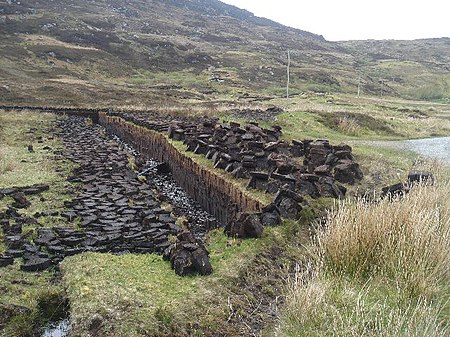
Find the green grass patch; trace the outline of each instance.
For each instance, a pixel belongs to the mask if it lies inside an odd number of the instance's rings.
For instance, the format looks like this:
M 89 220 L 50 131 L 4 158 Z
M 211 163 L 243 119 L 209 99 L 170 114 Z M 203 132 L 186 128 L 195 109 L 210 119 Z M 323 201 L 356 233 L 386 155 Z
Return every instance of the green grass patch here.
M 75 191 L 75 187 L 66 182 L 66 178 L 74 166 L 71 162 L 62 159 L 55 162 L 53 151 L 59 151 L 62 147 L 61 142 L 52 135 L 51 130 L 55 125 L 56 115 L 26 111 L 19 112 L 15 111 L 8 112 L 0 111 L 0 187 L 27 186 L 34 184 L 49 184 L 51 189 L 38 195 L 26 197 L 33 204 L 27 209 L 18 211 L 23 215 L 32 216 L 37 212 L 63 209 L 63 201 L 71 199 Z M 31 334 L 36 327 L 42 325 L 61 314 L 64 300 L 64 291 L 60 284 L 54 279 L 55 275 L 52 270 L 35 273 L 27 273 L 20 271 L 21 260 L 17 259 L 14 264 L 5 268 L 0 268 L 0 325 L 5 336 L 26 336 Z M 64 218 L 44 217 L 39 219 L 39 225 L 23 225 L 23 234 L 28 237 L 33 237 L 35 229 L 42 227 L 66 226 L 67 222 Z M 2 198 L 0 202 L 0 212 L 4 211 L 12 202 L 12 198 Z M 0 252 L 4 252 L 3 233 L 0 229 Z M 34 152 L 28 152 L 29 144 L 33 145 Z M 43 149 L 47 145 L 52 149 Z
M 213 326 L 226 319 L 227 306 L 213 306 L 223 299 L 229 279 L 237 276 L 241 264 L 252 257 L 260 250 L 265 239 L 239 240 L 227 238 L 220 230 L 209 232 L 207 245 L 214 270 L 212 275 L 205 277 L 200 276 L 178 277 L 170 267 L 170 264 L 157 255 L 144 255 L 128 254 L 120 256 L 108 254 L 87 253 L 64 259 L 62 264 L 63 278 L 71 304 L 71 315 L 76 333 L 82 331 L 91 331 L 96 327 L 106 334 L 117 336 L 167 335 L 185 333 L 190 325 L 206 328 Z

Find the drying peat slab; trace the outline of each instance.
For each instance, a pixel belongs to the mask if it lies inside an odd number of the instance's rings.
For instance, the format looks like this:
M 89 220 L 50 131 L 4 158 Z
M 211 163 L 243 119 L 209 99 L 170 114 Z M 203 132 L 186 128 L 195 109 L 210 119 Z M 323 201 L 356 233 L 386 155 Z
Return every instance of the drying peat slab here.
M 275 125 L 270 129 L 262 128 L 256 123 L 252 123 L 242 126 L 238 123 L 215 123 L 210 120 L 199 124 L 185 123 L 172 124 L 169 128 L 169 137 L 184 142 L 187 146 L 187 150 L 195 153 L 204 155 L 214 162 L 215 167 L 229 172 L 237 178 L 250 178 L 249 187 L 257 189 L 274 194 L 285 188 L 314 198 L 323 197 L 330 197 L 339 198 L 344 196 L 346 190 L 339 184 L 354 184 L 362 178 L 362 173 L 354 159 L 351 147 L 347 145 L 331 145 L 328 140 L 294 140 L 290 142 L 281 139 L 282 131 L 281 127 Z M 296 158 L 304 158 L 301 164 Z
M 169 237 L 179 235 L 183 230 L 176 224 L 171 213 L 161 208 L 161 203 L 149 185 L 139 180 L 137 175 L 128 168 L 128 153 L 98 126 L 86 124 L 84 118 L 72 116 L 59 120 L 60 131 L 58 135 L 63 140 L 65 147 L 64 156 L 79 165 L 67 180 L 82 184 L 82 192 L 73 200 L 64 204 L 66 208 L 62 213 L 50 211 L 45 214 L 36 214 L 34 219 L 27 219 L 20 215 L 13 206 L 0 215 L 1 225 L 5 235 L 6 253 L 0 257 L 0 266 L 11 264 L 14 258 L 22 257 L 24 262 L 20 268 L 25 271 L 37 271 L 46 269 L 59 263 L 64 257 L 88 251 L 118 253 L 164 253 L 169 254 Z M 65 217 L 74 226 L 62 228 L 37 229 L 33 240 L 22 235 L 22 225 L 31 221 L 38 223 L 37 219 L 43 215 L 49 216 L 58 215 Z M 33 186 L 25 188 L 14 188 L 2 190 L 2 195 L 22 196 L 22 203 L 26 202 L 25 193 L 38 193 L 49 188 L 48 186 Z M 190 238 L 188 260 L 193 255 L 203 260 L 207 259 L 207 254 L 201 242 Z M 188 268 L 180 272 L 194 271 Z M 176 257 L 166 256 L 173 261 Z M 196 264 L 194 258 L 190 264 Z M 201 273 L 211 272 L 207 270 Z

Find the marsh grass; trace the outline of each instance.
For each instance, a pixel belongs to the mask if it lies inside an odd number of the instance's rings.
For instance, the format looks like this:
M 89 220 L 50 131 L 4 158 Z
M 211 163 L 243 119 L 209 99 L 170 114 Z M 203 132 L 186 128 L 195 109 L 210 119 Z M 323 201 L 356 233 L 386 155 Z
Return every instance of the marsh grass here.
M 356 135 L 360 132 L 361 128 L 356 119 L 345 115 L 338 118 L 337 125 L 338 129 L 339 129 L 344 133 L 349 134 Z
M 386 336 L 419 337 L 427 336 L 440 337 L 448 336 L 450 329 L 445 311 L 448 306 L 447 301 L 438 299 L 430 300 L 422 297 L 411 299 L 404 299 L 402 292 L 396 288 L 395 284 L 389 284 L 383 279 L 372 279 L 363 284 L 354 280 L 320 275 L 305 278 L 302 274 L 298 283 L 291 282 L 291 288 L 286 292 L 287 302 L 281 316 L 281 323 L 275 330 L 274 335 L 278 337 L 319 336 L 336 336 L 340 337 L 355 336 Z
M 412 295 L 432 295 L 439 290 L 439 286 L 449 280 L 450 272 L 450 261 L 447 250 L 450 245 L 450 201 L 448 197 L 450 185 L 447 181 L 435 186 L 414 186 L 409 194 L 393 202 L 387 198 L 374 205 L 360 200 L 354 204 L 346 203 L 335 212 L 329 214 L 327 229 L 318 236 L 318 243 L 324 267 L 329 272 L 339 274 L 347 274 L 357 278 L 379 274 L 398 281 Z
M 276 330 L 278 336 L 447 336 L 450 332 L 450 259 L 448 255 L 450 244 L 450 182 L 447 169 L 437 173 L 437 183 L 433 185 L 420 184 L 413 187 L 409 194 L 394 200 L 384 199 L 371 204 L 364 200 L 354 201 L 345 201 L 328 213 L 326 227 L 319 228 L 310 248 L 310 264 L 299 268 L 294 278 L 288 282 L 287 303 L 280 316 L 280 323 Z
M 73 323 L 73 333 L 81 335 L 91 329 L 94 319 L 101 321 L 101 333 L 113 336 L 171 336 L 186 335 L 189 328 L 205 331 L 217 324 L 224 322 L 229 314 L 227 306 L 217 304 L 226 300 L 230 279 L 236 278 L 239 270 L 236 266 L 241 265 L 252 258 L 261 247 L 263 240 L 237 240 L 227 238 L 222 231 L 216 230 L 208 233 L 207 244 L 214 273 L 208 277 L 196 276 L 180 277 L 175 274 L 168 263 L 161 256 L 150 254 L 128 254 L 121 256 L 109 254 L 87 253 L 64 259 L 62 266 L 64 284 L 67 288 L 71 306 L 71 319 Z

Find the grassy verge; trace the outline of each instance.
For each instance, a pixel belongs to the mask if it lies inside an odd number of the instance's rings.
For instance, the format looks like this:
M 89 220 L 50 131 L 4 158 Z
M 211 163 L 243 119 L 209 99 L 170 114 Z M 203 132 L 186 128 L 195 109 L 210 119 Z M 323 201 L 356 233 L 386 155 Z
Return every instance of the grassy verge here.
M 447 336 L 450 331 L 450 296 L 450 261 L 447 252 L 450 241 L 450 203 L 448 198 L 450 184 L 447 172 L 438 177 L 438 184 L 434 186 L 417 186 L 404 198 L 394 201 L 384 200 L 376 204 L 369 204 L 362 202 L 345 202 L 335 211 L 329 213 L 326 229 L 319 229 L 316 242 L 312 249 L 312 267 L 308 270 L 301 270 L 290 283 L 288 301 L 281 315 L 276 335 L 284 336 Z
M 62 265 L 64 283 L 68 289 L 68 294 L 71 304 L 71 317 L 75 336 L 87 332 L 118 336 L 171 336 L 194 335 L 202 333 L 211 334 L 215 331 L 238 336 L 233 326 L 227 326 L 227 320 L 230 315 L 230 309 L 227 302 L 233 294 L 233 282 L 237 282 L 242 271 L 240 267 L 263 251 L 274 235 L 269 231 L 264 238 L 244 241 L 229 239 L 220 231 L 214 231 L 209 234 L 207 245 L 214 270 L 212 275 L 205 277 L 199 276 L 179 277 L 170 268 L 169 264 L 156 255 L 141 255 L 129 254 L 121 256 L 89 253 L 67 258 Z
M 10 112 L 0 111 L 0 187 L 25 186 L 40 183 L 50 185 L 50 189 L 42 194 L 27 197 L 32 204 L 30 208 L 19 212 L 24 215 L 31 216 L 37 212 L 62 209 L 64 201 L 70 198 L 72 188 L 65 180 L 73 165 L 63 160 L 54 161 L 54 151 L 60 150 L 62 144 L 51 135 L 50 130 L 57 116 L 51 114 L 24 112 Z M 31 334 L 36 324 L 40 324 L 50 319 L 57 312 L 49 312 L 48 302 L 58 302 L 54 308 L 58 308 L 64 294 L 63 287 L 55 281 L 53 271 L 47 271 L 36 273 L 27 273 L 20 271 L 20 260 L 13 265 L 0 269 L 0 330 L 3 336 L 25 336 Z M 66 225 L 65 220 L 46 217 L 41 217 L 38 225 L 25 225 L 23 229 L 24 235 L 33 235 L 36 227 Z M 0 212 L 5 210 L 13 199 L 3 197 L 0 201 Z M 4 251 L 3 238 L 3 233 L 0 228 L 0 252 Z M 33 144 L 33 152 L 29 152 L 27 147 Z
M 311 93 L 307 93 L 289 99 L 277 98 L 258 105 L 252 103 L 246 108 L 253 108 L 257 107 L 263 109 L 274 105 L 282 108 L 286 111 L 273 117 L 273 122 L 282 126 L 284 134 L 287 139 L 298 138 L 321 138 L 325 137 L 333 141 L 345 141 L 351 139 L 404 139 L 433 137 L 450 135 L 450 122 L 448 118 L 450 114 L 450 108 L 448 104 L 441 104 L 419 101 L 406 101 L 391 97 L 381 98 L 372 96 L 356 97 L 346 94 L 324 94 L 318 95 Z M 253 118 L 258 119 L 257 113 Z

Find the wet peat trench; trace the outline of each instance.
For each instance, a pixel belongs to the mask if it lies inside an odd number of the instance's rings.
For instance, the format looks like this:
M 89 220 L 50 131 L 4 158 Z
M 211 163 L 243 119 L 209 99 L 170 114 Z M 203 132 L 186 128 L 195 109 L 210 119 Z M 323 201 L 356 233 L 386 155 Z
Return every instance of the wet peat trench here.
M 173 212 L 178 215 L 185 214 L 190 231 L 200 240 L 215 222 L 214 218 L 203 210 L 177 186 L 168 172 L 162 173 L 158 172 L 163 165 L 156 162 L 149 162 L 142 175 L 146 175 L 148 183 L 144 182 L 128 167 L 130 154 L 137 154 L 124 143 L 116 142 L 117 138 L 106 134 L 100 126 L 86 127 L 85 118 L 70 116 L 59 121 L 60 131 L 58 135 L 64 141 L 65 147 L 64 157 L 80 165 L 67 180 L 82 184 L 82 192 L 71 201 L 64 203 L 67 209 L 60 215 L 75 223 L 73 227 L 58 227 L 46 229 L 38 229 L 36 238 L 31 242 L 27 241 L 20 235 L 6 236 L 6 245 L 13 248 L 8 252 L 15 257 L 23 256 L 24 262 L 21 268 L 27 271 L 43 270 L 59 263 L 65 257 L 88 251 L 95 252 L 107 252 L 119 254 L 128 253 L 155 253 L 162 254 L 170 246 L 169 237 L 183 231 L 170 212 L 161 208 L 161 199 L 174 203 Z M 78 228 L 75 224 L 79 221 Z
M 173 178 L 170 172 L 170 168 L 167 164 L 159 162 L 156 160 L 152 159 L 146 161 L 139 172 L 137 177 L 145 177 L 147 182 L 150 186 L 158 191 L 158 199 L 169 203 L 173 208 L 173 213 L 177 216 L 184 216 L 186 221 L 183 223 L 196 238 L 203 240 L 206 233 L 210 230 L 219 226 L 216 218 L 201 208 L 201 206 L 190 197 L 177 183 Z M 130 154 L 137 158 L 140 158 L 140 153 L 122 140 L 117 135 L 112 135 L 113 139 L 124 149 Z

